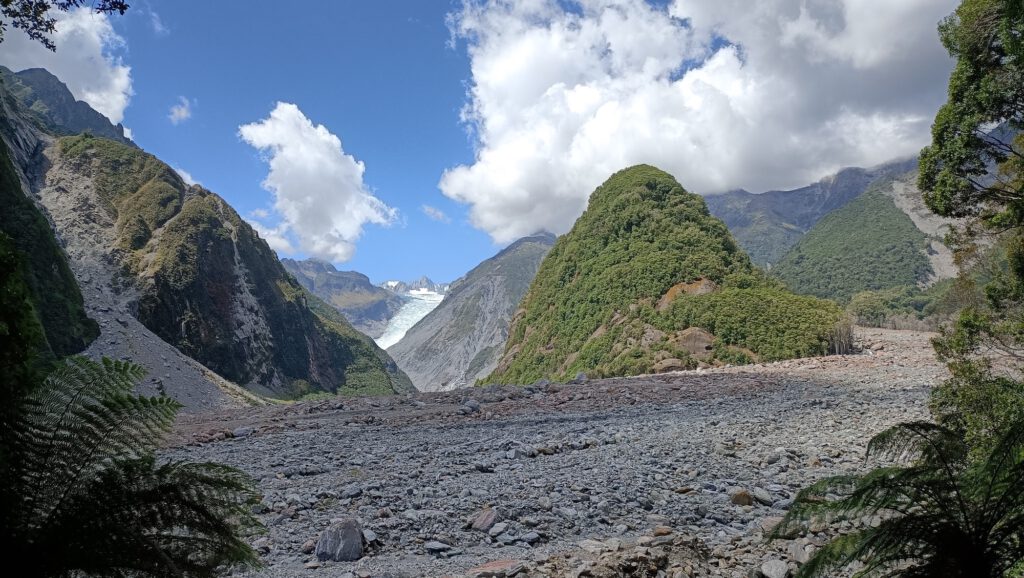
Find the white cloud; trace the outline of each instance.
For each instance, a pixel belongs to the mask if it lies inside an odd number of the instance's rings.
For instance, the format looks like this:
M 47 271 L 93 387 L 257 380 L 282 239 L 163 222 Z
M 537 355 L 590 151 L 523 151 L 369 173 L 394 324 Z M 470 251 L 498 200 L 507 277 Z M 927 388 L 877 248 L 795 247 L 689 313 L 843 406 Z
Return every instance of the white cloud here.
M 844 166 L 865 166 L 916 153 L 927 141 L 930 121 L 944 98 L 951 62 L 937 40 L 936 23 L 956 6 L 956 0 L 760 0 L 678 0 L 662 9 L 640 0 L 467 0 L 450 21 L 454 38 L 468 47 L 472 76 L 462 116 L 477 144 L 474 163 L 448 169 L 438 184 L 447 197 L 469 204 L 471 222 L 502 243 L 540 229 L 565 232 L 586 206 L 588 194 L 614 171 L 638 163 L 651 163 L 674 174 L 689 191 L 712 192 L 741 187 L 756 191 L 804 185 Z
M 16 71 L 37 67 L 45 68 L 65 83 L 76 98 L 85 102 L 117 124 L 121 122 L 133 92 L 130 67 L 124 64 L 118 53 L 125 47 L 124 40 L 113 29 L 107 15 L 94 13 L 86 6 L 64 13 L 56 9 L 50 11 L 57 20 L 55 33 L 51 36 L 56 46 L 56 52 L 49 51 L 38 42 L 30 39 L 22 31 L 11 28 L 5 34 L 0 55 L 0 63 Z
M 343 151 L 341 140 L 322 125 L 314 125 L 295 104 L 278 102 L 268 118 L 239 127 L 239 135 L 244 141 L 264 153 L 270 170 L 262 186 L 274 195 L 274 211 L 281 220 L 277 227 L 263 229 L 276 240 L 260 234 L 270 242 L 291 251 L 294 244 L 288 239 L 295 239 L 298 249 L 312 256 L 335 262 L 347 261 L 354 253 L 356 243 L 366 223 L 388 225 L 395 220 L 398 212 L 374 196 L 363 181 L 364 164 Z
M 432 206 L 425 204 L 421 206 L 421 210 L 429 219 L 443 223 L 450 223 L 451 221 L 450 217 L 442 211 L 442 210 Z
M 123 133 L 126 138 L 130 140 L 134 140 L 133 137 L 133 133 L 131 129 L 127 127 L 122 127 L 123 129 Z
M 281 254 L 292 255 L 296 252 L 294 247 L 288 237 L 288 228 L 285 224 L 281 224 L 276 227 L 270 227 L 250 217 L 246 220 L 260 236 L 267 242 L 271 249 Z
M 151 27 L 154 33 L 159 36 L 165 36 L 170 34 L 170 29 L 163 23 L 159 14 L 150 8 L 148 12 Z
M 178 103 L 171 106 L 168 117 L 172 124 L 176 125 L 190 118 L 192 114 L 191 107 L 191 101 L 187 98 L 183 96 L 179 96 Z
M 202 183 L 197 180 L 188 172 L 178 167 L 173 167 L 173 169 L 182 179 L 186 184 L 191 185 L 202 185 Z
M 270 217 L 270 213 L 266 209 L 258 208 L 250 211 L 250 216 L 255 219 L 266 219 Z

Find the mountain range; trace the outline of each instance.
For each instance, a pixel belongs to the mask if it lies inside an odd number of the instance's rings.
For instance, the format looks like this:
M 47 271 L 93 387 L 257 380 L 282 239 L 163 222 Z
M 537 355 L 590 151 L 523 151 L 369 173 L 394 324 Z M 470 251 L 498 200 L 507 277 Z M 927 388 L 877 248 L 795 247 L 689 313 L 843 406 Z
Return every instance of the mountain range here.
M 646 165 L 620 171 L 594 192 L 587 210 L 567 236 L 537 235 L 518 240 L 453 283 L 387 281 L 375 287 L 366 276 L 316 260 L 281 259 L 222 198 L 201 186 L 186 184 L 175 171 L 125 138 L 124 130 L 72 96 L 58 79 L 41 68 L 15 73 L 0 66 L 3 152 L 0 156 L 0 196 L 11 209 L 0 215 L 0 226 L 22 259 L 34 309 L 48 338 L 45 355 L 54 358 L 78 352 L 132 358 L 151 371 L 144 388 L 171 393 L 192 408 L 259 401 L 252 393 L 289 398 L 317 392 L 375 394 L 462 387 L 484 380 L 522 383 L 541 378 L 571 379 L 579 371 L 594 375 L 621 375 L 751 359 L 773 359 L 811 353 L 834 328 L 835 307 L 788 293 L 776 278 L 795 292 L 845 302 L 857 291 L 924 285 L 953 275 L 952 257 L 940 240 L 949 223 L 931 215 L 919 200 L 913 160 L 866 169 L 850 168 L 803 188 L 759 194 L 737 191 L 702 198 L 687 192 L 669 175 Z M 758 299 L 771 299 L 793 319 L 806 321 L 807 334 L 785 339 L 751 335 L 751 329 L 785 322 L 748 309 Z M 737 314 L 746 312 L 747 332 L 725 328 Z M 371 340 L 385 337 L 386 352 Z
M 314 259 L 298 260 L 285 258 L 281 260 L 286 270 L 290 273 L 309 291 L 337 309 L 356 329 L 373 338 L 378 338 L 383 334 L 388 323 L 402 307 L 404 303 L 404 298 L 395 292 L 373 285 L 367 276 L 354 271 L 339 271 L 331 264 Z
M 411 383 L 384 351 L 291 277 L 266 243 L 221 197 L 199 186 L 186 184 L 170 167 L 126 141 L 118 126 L 90 126 L 79 136 L 61 136 L 95 120 L 56 78 L 43 71 L 5 72 L 1 98 L 4 107 L 3 142 L 12 162 L 5 164 L 4 182 L 18 184 L 16 194 L 42 212 L 67 255 L 88 316 L 99 321 L 99 336 L 85 352 L 131 358 L 150 370 L 149 387 L 167 391 L 193 407 L 253 400 L 238 384 L 253 392 L 278 397 L 295 397 L 314 392 L 389 393 L 412 390 Z M 19 240 L 26 231 L 8 226 L 4 232 Z M 29 262 L 33 272 L 47 265 L 33 258 Z M 66 301 L 74 303 L 74 291 L 68 289 Z
M 865 191 L 871 183 L 884 176 L 907 173 L 917 165 L 915 159 L 884 164 L 872 169 L 848 168 L 805 187 L 783 191 L 770 191 L 756 194 L 741 190 L 704 196 L 710 212 L 724 222 L 755 264 L 763 268 L 771 268 L 825 215 L 844 206 Z

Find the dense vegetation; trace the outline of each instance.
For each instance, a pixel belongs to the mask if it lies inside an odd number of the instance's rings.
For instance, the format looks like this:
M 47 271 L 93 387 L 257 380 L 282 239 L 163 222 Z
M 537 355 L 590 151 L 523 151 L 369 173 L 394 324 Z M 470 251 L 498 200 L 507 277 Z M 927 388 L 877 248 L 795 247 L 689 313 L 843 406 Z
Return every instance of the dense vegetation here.
M 54 356 L 64 356 L 80 352 L 99 335 L 99 326 L 86 315 L 81 293 L 63 251 L 57 243 L 46 219 L 24 192 L 5 145 L 0 140 L 0 203 L 4 207 L 0 212 L 0 233 L 6 233 L 13 249 L 19 254 L 24 266 L 29 298 L 45 333 L 45 348 Z
M 251 508 L 259 498 L 251 479 L 238 470 L 213 463 L 157 462 L 155 453 L 180 406 L 170 398 L 136 396 L 132 392 L 144 371 L 130 363 L 105 360 L 100 364 L 77 357 L 57 367 L 44 381 L 41 376 L 48 366 L 40 361 L 48 354 L 43 331 L 33 307 L 26 271 L 6 236 L 0 233 L 0 544 L 9 558 L 30 561 L 16 570 L 22 576 L 214 576 L 228 564 L 257 565 L 258 559 L 243 535 L 260 528 Z
M 891 181 L 884 179 L 873 184 L 871 188 L 845 206 L 825 216 L 770 271 L 795 292 L 831 299 L 846 303 L 858 292 L 916 285 L 927 280 L 933 271 L 925 252 L 930 240 L 880 189 Z
M 824 479 L 801 491 L 789 512 L 773 532 L 776 537 L 792 537 L 804 531 L 813 520 L 846 521 L 853 528 L 825 545 L 797 572 L 797 578 L 834 576 L 850 565 L 858 565 L 857 576 L 885 576 L 966 578 L 971 577 L 997 578 L 1020 576 L 1020 563 L 1024 558 L 1024 420 L 1001 432 L 992 449 L 975 461 L 970 458 L 971 448 L 956 431 L 930 423 L 918 422 L 898 425 L 875 436 L 869 444 L 868 455 L 891 460 L 905 460 L 902 464 L 879 468 L 863 476 L 840 476 Z
M 677 332 L 693 326 L 720 332 L 713 356 L 724 361 L 740 361 L 763 356 L 770 359 L 827 351 L 830 336 L 842 315 L 837 307 L 811 298 L 796 298 L 756 275 L 750 262 L 721 221 L 711 216 L 702 198 L 685 191 L 671 176 L 655 168 L 643 165 L 617 172 L 592 194 L 588 208 L 568 234 L 559 238 L 543 262 L 513 322 L 505 354 L 488 381 L 524 383 L 543 378 L 567 378 L 582 370 L 590 375 L 618 375 L 650 372 L 656 362 L 672 358 L 684 364 L 697 364 L 679 344 Z M 692 296 L 681 290 L 670 308 L 656 306 L 663 296 L 679 284 L 704 282 L 722 288 L 721 292 Z M 718 316 L 703 315 L 703 309 L 714 309 Z M 740 321 L 743 314 L 756 314 L 745 322 Z
M 957 63 L 949 85 L 949 99 L 934 120 L 932 144 L 921 152 L 919 183 L 927 205 L 938 215 L 965 219 L 951 237 L 961 271 L 956 284 L 967 297 L 956 321 L 934 341 L 936 352 L 952 376 L 933 390 L 931 408 L 935 423 L 902 424 L 873 439 L 868 450 L 888 450 L 888 458 L 903 459 L 904 463 L 874 470 L 867 475 L 826 479 L 801 492 L 778 533 L 800 532 L 808 520 L 849 521 L 850 525 L 834 535 L 798 572 L 798 578 L 829 575 L 855 567 L 858 576 L 931 576 L 1009 578 L 1024 575 L 1024 384 L 1021 379 L 1024 348 L 1024 141 L 1019 132 L 1024 126 L 1024 5 L 1018 0 L 964 0 L 955 13 L 940 23 L 940 38 Z
M 384 393 L 411 390 L 411 383 L 369 338 L 355 331 L 340 315 L 307 292 L 285 271 L 272 250 L 238 214 L 218 196 L 200 187 L 188 187 L 172 169 L 144 151 L 109 140 L 82 135 L 59 140 L 61 157 L 83 175 L 91 176 L 103 207 L 115 224 L 116 251 L 127 281 L 141 288 L 137 318 L 157 335 L 228 379 L 273 395 L 291 397 L 315 391 L 346 393 Z

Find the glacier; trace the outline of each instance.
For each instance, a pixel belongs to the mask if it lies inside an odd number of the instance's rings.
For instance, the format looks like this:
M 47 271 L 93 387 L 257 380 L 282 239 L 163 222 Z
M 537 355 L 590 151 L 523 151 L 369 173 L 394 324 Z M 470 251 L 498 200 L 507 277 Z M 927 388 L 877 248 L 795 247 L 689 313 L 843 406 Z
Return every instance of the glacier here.
M 415 289 L 402 294 L 407 300 L 395 315 L 388 323 L 382 335 L 375 340 L 378 346 L 385 349 L 399 342 L 405 335 L 408 330 L 439 305 L 443 299 L 444 295 L 425 289 Z

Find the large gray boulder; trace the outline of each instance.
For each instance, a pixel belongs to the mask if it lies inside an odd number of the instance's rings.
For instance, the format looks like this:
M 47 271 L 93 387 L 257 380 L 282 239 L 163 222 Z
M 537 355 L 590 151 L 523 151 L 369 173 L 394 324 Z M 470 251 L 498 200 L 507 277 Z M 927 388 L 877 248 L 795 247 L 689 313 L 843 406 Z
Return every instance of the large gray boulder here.
M 321 561 L 354 561 L 360 559 L 363 555 L 363 534 L 361 526 L 354 520 L 344 520 L 344 521 L 333 524 L 321 534 L 315 550 L 317 558 Z

